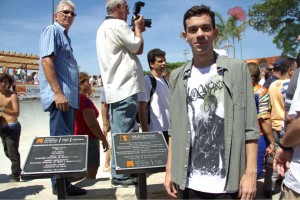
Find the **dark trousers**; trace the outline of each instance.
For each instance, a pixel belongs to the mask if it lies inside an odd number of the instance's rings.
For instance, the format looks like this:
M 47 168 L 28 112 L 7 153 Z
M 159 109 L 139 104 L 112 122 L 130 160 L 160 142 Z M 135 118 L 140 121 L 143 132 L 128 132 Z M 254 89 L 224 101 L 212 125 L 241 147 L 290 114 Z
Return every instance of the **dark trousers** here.
M 186 190 L 178 190 L 177 198 L 180 199 L 237 199 L 238 195 L 238 193 L 219 193 L 221 194 L 208 193 L 196 191 L 188 188 L 184 189 Z
M 2 142 L 4 149 L 5 155 L 10 159 L 11 163 L 11 177 L 12 179 L 16 179 L 20 178 L 21 171 L 20 162 L 20 154 L 18 148 L 19 148 L 19 144 L 21 131 L 21 126 L 19 122 L 11 124 L 2 127 L 1 136 Z

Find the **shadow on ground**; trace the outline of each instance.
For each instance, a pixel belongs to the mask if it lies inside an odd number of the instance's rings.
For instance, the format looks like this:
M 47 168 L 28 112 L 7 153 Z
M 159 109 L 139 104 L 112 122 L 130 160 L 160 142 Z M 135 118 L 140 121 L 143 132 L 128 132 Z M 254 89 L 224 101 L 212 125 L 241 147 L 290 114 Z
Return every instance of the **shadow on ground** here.
M 5 183 L 9 182 L 9 176 L 6 174 L 0 174 L 0 183 Z
M 38 193 L 44 189 L 45 189 L 43 185 L 37 185 L 33 186 L 21 187 L 11 188 L 0 192 L 0 199 L 25 199 L 26 196 L 30 195 L 34 195 Z

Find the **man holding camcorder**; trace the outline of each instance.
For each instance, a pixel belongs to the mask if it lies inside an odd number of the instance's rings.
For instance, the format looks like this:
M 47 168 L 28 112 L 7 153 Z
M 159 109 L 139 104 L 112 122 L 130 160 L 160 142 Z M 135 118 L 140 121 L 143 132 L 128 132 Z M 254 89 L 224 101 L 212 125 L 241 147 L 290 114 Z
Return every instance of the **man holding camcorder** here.
M 142 33 L 145 29 L 145 22 L 142 15 L 133 20 L 134 26 L 134 31 L 126 24 L 129 7 L 126 0 L 107 0 L 106 4 L 106 8 L 108 15 L 98 30 L 97 35 L 96 42 L 98 57 L 107 103 L 110 104 L 111 112 L 112 138 L 114 133 L 122 133 L 131 132 L 133 129 L 136 117 L 138 106 L 138 94 L 144 90 L 143 69 L 141 64 L 137 56 L 143 53 L 143 49 L 144 43 Z M 136 180 L 123 174 L 116 174 L 114 157 L 111 164 L 112 170 L 112 178 L 111 182 L 113 187 L 121 186 L 126 187 L 137 184 Z M 112 141 L 112 149 L 114 152 L 114 145 Z

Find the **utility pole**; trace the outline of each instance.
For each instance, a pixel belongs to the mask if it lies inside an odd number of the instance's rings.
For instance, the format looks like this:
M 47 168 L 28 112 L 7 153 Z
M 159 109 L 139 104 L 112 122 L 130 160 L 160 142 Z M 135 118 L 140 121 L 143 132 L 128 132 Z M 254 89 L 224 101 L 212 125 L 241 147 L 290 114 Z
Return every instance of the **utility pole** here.
M 189 49 L 185 49 L 184 51 L 183 49 L 183 53 L 184 57 L 186 63 L 187 61 L 187 55 L 189 54 L 188 50 L 189 52 Z

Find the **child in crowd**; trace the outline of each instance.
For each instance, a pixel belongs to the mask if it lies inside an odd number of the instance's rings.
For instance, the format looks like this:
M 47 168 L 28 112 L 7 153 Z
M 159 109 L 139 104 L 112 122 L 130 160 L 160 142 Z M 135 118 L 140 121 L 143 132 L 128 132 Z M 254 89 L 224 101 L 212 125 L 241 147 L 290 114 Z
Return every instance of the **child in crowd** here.
M 20 182 L 20 175 L 21 171 L 20 162 L 19 144 L 21 131 L 21 126 L 18 121 L 19 113 L 19 100 L 16 94 L 10 91 L 10 89 L 14 82 L 12 77 L 8 74 L 1 74 L 0 77 L 0 123 L 2 131 L 0 132 L 5 154 L 9 158 L 11 162 L 11 170 L 12 172 L 10 176 L 10 182 Z

